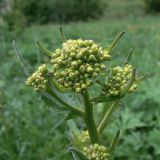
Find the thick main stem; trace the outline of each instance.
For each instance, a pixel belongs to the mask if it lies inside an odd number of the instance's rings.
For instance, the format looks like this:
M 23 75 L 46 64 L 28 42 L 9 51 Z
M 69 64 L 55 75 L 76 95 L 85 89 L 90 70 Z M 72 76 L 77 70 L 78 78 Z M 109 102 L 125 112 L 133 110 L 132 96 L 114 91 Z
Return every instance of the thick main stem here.
M 82 93 L 83 98 L 84 102 L 85 110 L 85 117 L 84 117 L 88 130 L 90 138 L 92 144 L 97 143 L 99 142 L 99 138 L 95 122 L 93 112 L 93 105 L 90 101 L 87 89 L 86 91 Z

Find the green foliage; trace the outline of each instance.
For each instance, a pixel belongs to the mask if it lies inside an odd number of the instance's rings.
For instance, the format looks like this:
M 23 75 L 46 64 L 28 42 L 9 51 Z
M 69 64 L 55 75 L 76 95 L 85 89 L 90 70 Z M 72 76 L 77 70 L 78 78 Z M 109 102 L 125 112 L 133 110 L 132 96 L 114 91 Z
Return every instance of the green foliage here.
M 13 30 L 17 33 L 21 33 L 25 27 L 26 25 L 26 20 L 24 16 L 20 11 L 16 10 L 12 11 L 9 11 L 3 15 L 3 19 L 5 20 L 3 26 L 1 27 L 3 27 L 7 30 L 11 31 Z
M 150 12 L 160 12 L 160 1 L 158 0 L 145 0 L 146 6 L 147 11 Z
M 7 22 L 10 28 L 14 29 L 14 25 L 18 27 L 18 23 L 22 25 L 25 23 L 23 23 L 24 19 L 27 25 L 34 23 L 38 23 L 42 24 L 51 22 L 56 23 L 56 22 L 60 23 L 64 23 L 72 21 L 85 21 L 89 19 L 96 18 L 97 18 L 103 14 L 103 11 L 104 5 L 101 0 L 83 0 L 79 1 L 71 0 L 42 0 L 36 1 L 38 0 L 31 0 L 27 1 L 19 0 L 14 0 L 13 3 L 11 11 L 5 14 L 4 18 Z M 18 19 L 19 21 L 16 20 Z

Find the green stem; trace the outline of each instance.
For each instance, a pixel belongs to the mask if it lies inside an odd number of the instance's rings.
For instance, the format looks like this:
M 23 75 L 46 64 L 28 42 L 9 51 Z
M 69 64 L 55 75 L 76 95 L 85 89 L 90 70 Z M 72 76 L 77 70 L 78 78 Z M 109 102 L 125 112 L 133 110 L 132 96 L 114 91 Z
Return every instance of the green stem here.
M 95 122 L 93 112 L 93 105 L 90 101 L 87 89 L 86 91 L 82 93 L 83 101 L 84 99 L 85 113 L 85 120 L 88 130 L 91 141 L 92 144 L 97 143 L 99 142 L 99 138 Z
M 119 100 L 118 100 L 114 102 L 113 102 L 110 108 L 105 114 L 99 125 L 97 131 L 98 129 L 98 133 L 101 133 L 108 124 L 110 118 L 113 112 L 119 103 Z

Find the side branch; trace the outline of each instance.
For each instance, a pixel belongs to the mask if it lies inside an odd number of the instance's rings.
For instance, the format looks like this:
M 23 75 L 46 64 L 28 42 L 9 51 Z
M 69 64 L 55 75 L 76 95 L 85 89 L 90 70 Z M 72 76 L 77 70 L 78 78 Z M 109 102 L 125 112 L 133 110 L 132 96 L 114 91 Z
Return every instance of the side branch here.
M 118 105 L 119 104 L 119 100 L 118 100 L 114 102 L 113 102 L 110 108 L 109 109 L 105 114 L 99 125 L 97 131 L 98 129 L 98 133 L 101 133 L 105 128 L 108 124 L 110 118 L 112 114 Z

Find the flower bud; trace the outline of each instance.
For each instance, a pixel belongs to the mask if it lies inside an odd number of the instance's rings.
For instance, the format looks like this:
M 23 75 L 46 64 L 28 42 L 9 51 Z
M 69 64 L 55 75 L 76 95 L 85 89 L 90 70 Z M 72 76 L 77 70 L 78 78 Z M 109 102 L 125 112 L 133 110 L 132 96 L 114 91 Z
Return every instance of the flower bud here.
M 70 56 L 74 58 L 76 55 L 76 53 L 75 52 L 71 52 Z
M 86 82 L 87 86 L 89 86 L 93 83 L 92 82 L 91 80 L 87 80 Z
M 103 59 L 106 60 L 110 60 L 111 58 L 111 56 L 109 54 L 105 53 L 103 55 Z
M 81 87 L 82 89 L 86 89 L 87 87 L 87 85 L 83 83 L 82 82 Z
M 59 67 L 59 65 L 58 64 L 54 64 L 53 67 L 54 69 L 58 69 Z
M 100 67 L 103 71 L 105 69 L 105 65 L 103 64 L 101 64 Z
M 96 57 L 94 55 L 90 55 L 89 58 L 90 61 L 96 61 Z
M 98 74 L 95 72 L 93 72 L 92 75 L 94 77 L 96 77 Z
M 87 69 L 88 74 L 89 73 L 93 72 L 93 68 L 89 66 Z
M 82 92 L 81 91 L 81 88 L 79 87 L 77 87 L 75 91 L 78 93 Z

